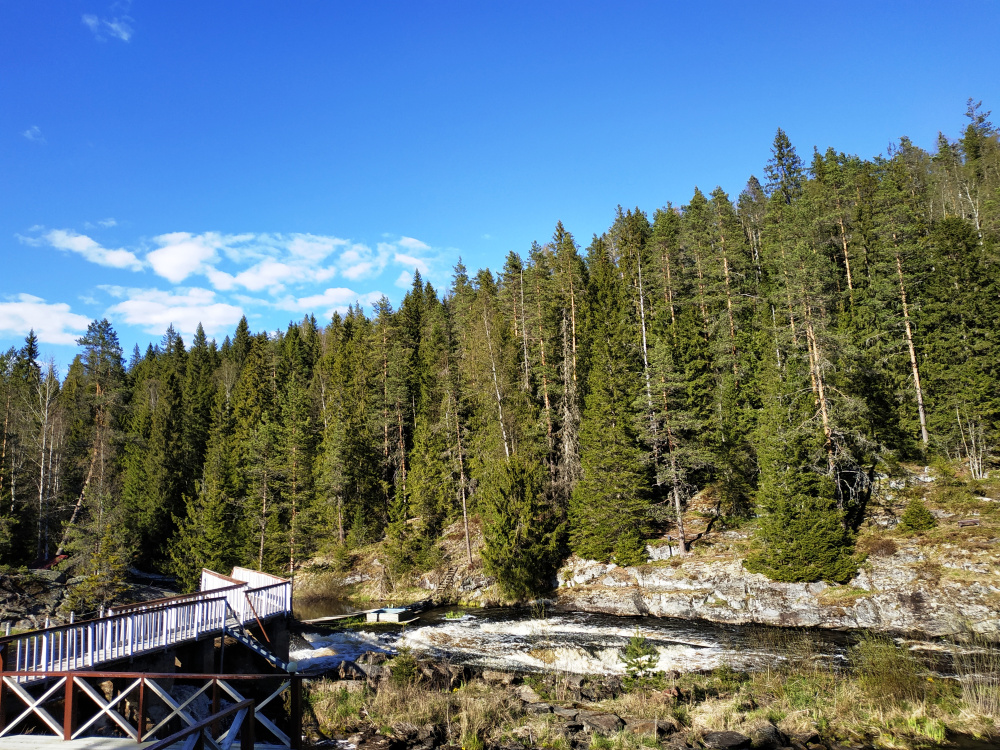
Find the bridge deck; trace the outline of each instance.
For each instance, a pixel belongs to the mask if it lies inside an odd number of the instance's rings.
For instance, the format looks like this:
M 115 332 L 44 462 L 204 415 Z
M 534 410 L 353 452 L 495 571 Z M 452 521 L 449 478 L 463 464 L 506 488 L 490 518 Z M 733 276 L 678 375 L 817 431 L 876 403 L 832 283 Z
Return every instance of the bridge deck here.
M 0 738 L 0 750 L 136 750 L 153 745 L 153 741 L 138 743 L 129 739 L 107 738 L 97 737 L 66 741 L 59 738 L 35 735 L 20 735 Z M 258 743 L 254 745 L 257 750 L 289 750 L 285 746 L 269 744 Z

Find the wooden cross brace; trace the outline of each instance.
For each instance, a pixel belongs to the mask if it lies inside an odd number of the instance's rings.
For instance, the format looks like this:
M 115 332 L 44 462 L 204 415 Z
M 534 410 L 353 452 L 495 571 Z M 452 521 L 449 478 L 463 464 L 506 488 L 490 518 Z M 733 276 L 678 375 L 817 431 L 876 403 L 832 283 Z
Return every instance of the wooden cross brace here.
M 175 716 L 180 717 L 190 727 L 197 722 L 185 709 L 210 688 L 212 684 L 211 679 L 182 703 L 175 701 L 171 695 L 152 680 L 147 679 L 146 685 L 151 690 L 172 709 L 169 715 L 144 734 L 148 737 L 153 737 L 158 730 L 165 725 Z
M 269 703 L 283 693 L 290 685 L 290 680 L 286 680 L 267 698 L 255 706 L 255 718 L 265 727 L 286 747 L 291 747 L 291 740 L 285 733 L 266 717 L 262 713 L 263 708 Z M 235 701 L 239 702 L 245 699 L 225 681 L 220 679 L 217 684 Z M 219 739 L 227 742 L 228 732 Z
M 11 734 L 14 727 L 27 717 L 33 713 L 40 717 L 45 724 L 59 737 L 63 737 L 63 727 L 42 705 L 51 698 L 66 682 L 66 677 L 58 678 L 37 700 L 22 686 L 17 682 L 17 678 L 4 676 L 2 680 L 4 686 L 8 688 L 26 704 L 27 708 L 16 719 L 5 726 L 0 733 L 0 737 Z
M 103 695 L 83 679 L 77 679 L 73 682 L 98 705 L 99 711 L 79 727 L 72 735 L 72 740 L 80 737 L 84 731 L 104 715 L 109 716 L 130 738 L 138 740 L 138 731 L 114 708 L 142 683 L 142 678 L 138 678 L 117 696 L 108 702 L 104 700 Z

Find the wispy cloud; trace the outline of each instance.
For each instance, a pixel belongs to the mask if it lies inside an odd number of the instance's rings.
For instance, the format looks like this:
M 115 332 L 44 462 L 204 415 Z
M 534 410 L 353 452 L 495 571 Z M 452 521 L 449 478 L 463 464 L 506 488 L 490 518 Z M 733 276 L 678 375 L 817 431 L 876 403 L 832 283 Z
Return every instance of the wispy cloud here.
M 111 217 L 88 223 L 87 233 L 36 226 L 18 237 L 23 244 L 71 253 L 106 269 L 115 269 L 124 276 L 102 271 L 104 285 L 79 291 L 81 304 L 100 309 L 116 324 L 133 326 L 156 336 L 171 324 L 188 337 L 201 322 L 210 336 L 229 332 L 243 314 L 273 324 L 282 311 L 298 314 L 312 313 L 325 318 L 359 303 L 367 310 L 394 285 L 406 290 L 411 285 L 414 271 L 436 284 L 444 282 L 457 250 L 432 247 L 424 241 L 408 236 L 386 236 L 374 245 L 328 235 L 305 233 L 236 233 L 175 231 L 161 234 L 121 247 L 102 239 L 102 232 L 119 231 L 120 223 Z M 85 328 L 87 320 L 82 316 L 74 316 L 65 305 L 55 310 L 52 320 L 67 320 Z M 49 342 L 72 343 L 73 335 L 57 325 L 47 334 Z M 158 284 L 150 286 L 132 271 L 154 273 Z M 24 327 L 22 319 L 10 325 L 19 331 Z M 31 311 L 44 301 L 33 299 Z
M 212 335 L 232 329 L 243 314 L 242 308 L 217 300 L 215 291 L 201 288 L 190 288 L 182 290 L 164 291 L 155 288 L 146 289 L 105 286 L 104 290 L 122 301 L 110 307 L 107 312 L 113 317 L 122 319 L 128 324 L 140 327 L 148 333 L 155 334 L 161 333 L 171 324 L 184 335 L 191 336 L 201 322 L 207 334 Z
M 73 313 L 68 303 L 48 303 L 42 298 L 27 294 L 19 294 L 0 302 L 0 334 L 15 337 L 25 336 L 33 329 L 41 342 L 48 344 L 74 344 L 76 340 L 86 329 L 90 321 L 86 316 Z
M 84 14 L 81 18 L 83 24 L 89 28 L 98 41 L 104 41 L 110 38 L 118 39 L 125 42 L 129 42 L 134 32 L 132 25 L 133 19 L 127 15 L 108 17 L 99 17 L 93 14 Z
M 23 243 L 35 246 L 47 244 L 54 248 L 79 254 L 90 262 L 103 266 L 137 271 L 142 269 L 143 264 L 135 254 L 125 249 L 108 249 L 90 237 L 70 230 L 55 229 L 49 231 L 40 237 L 33 237 L 18 235 L 19 240 Z
M 350 305 L 359 303 L 364 307 L 369 307 L 384 295 L 378 291 L 359 293 L 349 288 L 340 287 L 327 289 L 321 293 L 297 298 L 288 297 L 278 303 L 278 307 L 285 310 L 309 313 L 316 313 L 328 319 L 336 312 L 344 313 Z
M 47 143 L 47 142 L 40 128 L 36 125 L 32 125 L 27 130 L 22 131 L 21 135 L 29 141 L 38 144 L 43 145 Z

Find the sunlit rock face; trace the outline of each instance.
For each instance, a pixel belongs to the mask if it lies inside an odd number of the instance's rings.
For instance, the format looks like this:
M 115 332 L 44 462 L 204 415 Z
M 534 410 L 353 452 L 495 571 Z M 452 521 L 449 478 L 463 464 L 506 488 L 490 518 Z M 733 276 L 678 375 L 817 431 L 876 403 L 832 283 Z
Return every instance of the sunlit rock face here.
M 969 628 L 983 633 L 1000 631 L 1000 570 L 982 575 L 982 561 L 954 561 L 936 565 L 937 575 L 927 576 L 928 564 L 919 553 L 904 551 L 890 557 L 871 559 L 849 584 L 835 588 L 823 583 L 779 583 L 745 570 L 740 561 L 667 561 L 629 568 L 572 558 L 559 573 L 558 599 L 560 607 L 612 614 L 704 619 L 717 622 L 839 629 L 861 628 L 897 632 L 916 632 L 934 636 L 945 635 Z M 970 581 L 966 575 L 949 575 L 949 571 L 975 572 L 982 579 Z

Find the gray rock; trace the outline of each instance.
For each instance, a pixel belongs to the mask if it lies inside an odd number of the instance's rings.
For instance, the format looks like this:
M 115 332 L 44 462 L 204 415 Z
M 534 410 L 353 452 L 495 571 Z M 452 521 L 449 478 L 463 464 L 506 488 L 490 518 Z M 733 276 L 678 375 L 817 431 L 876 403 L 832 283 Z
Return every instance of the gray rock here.
M 654 720 L 637 719 L 633 720 L 626 720 L 625 731 L 635 735 L 655 736 L 657 738 L 665 736 L 674 732 L 676 728 L 672 722 L 660 720 Z
M 975 631 L 985 633 L 1000 632 L 1000 616 L 987 591 L 944 576 L 932 582 L 918 578 L 914 564 L 925 561 L 920 548 L 909 545 L 890 557 L 870 557 L 867 565 L 849 585 L 864 593 L 844 599 L 825 600 L 829 587 L 815 584 L 772 582 L 762 575 L 748 572 L 739 560 L 704 562 L 695 560 L 687 561 L 680 566 L 648 566 L 644 568 L 615 568 L 613 586 L 608 581 L 608 565 L 572 557 L 558 574 L 560 605 L 573 610 L 613 614 L 699 619 L 729 623 L 754 623 L 790 627 L 821 627 L 833 629 L 864 629 L 918 632 L 938 637 L 955 632 L 958 622 L 968 622 Z M 962 561 L 963 567 L 989 565 L 985 555 Z
M 542 701 L 541 697 L 531 686 L 524 684 L 516 687 L 513 692 L 516 696 L 526 703 L 537 703 Z
M 507 672 L 495 670 L 484 670 L 481 675 L 482 679 L 487 683 L 505 685 L 512 685 L 516 679 L 516 675 L 510 672 Z
M 526 713 L 537 715 L 551 713 L 553 709 L 551 705 L 546 703 L 525 703 L 524 708 Z
M 40 578 L 54 584 L 61 584 L 66 582 L 66 577 L 65 572 L 53 570 L 32 570 L 31 573 L 34 577 Z
M 776 726 L 770 723 L 763 723 L 752 730 L 750 734 L 751 743 L 754 750 L 776 750 L 787 745 L 788 738 L 779 731 Z
M 577 719 L 583 726 L 585 730 L 602 734 L 610 734 L 619 731 L 624 727 L 624 723 L 621 718 L 614 714 L 585 711 L 580 711 L 577 715 Z
M 570 707 L 564 707 L 558 706 L 553 708 L 553 713 L 570 720 L 576 719 L 576 718 L 580 710 Z
M 751 739 L 743 734 L 732 731 L 724 731 L 720 732 L 708 732 L 703 735 L 702 740 L 706 748 L 711 748 L 714 750 L 748 750 L 751 746 Z

